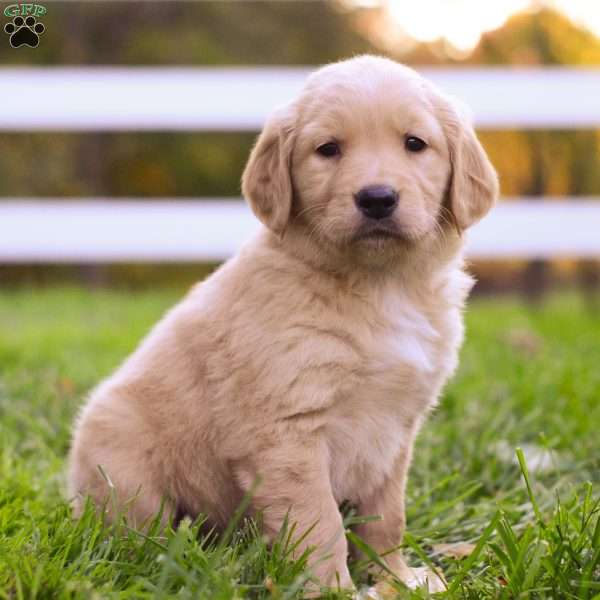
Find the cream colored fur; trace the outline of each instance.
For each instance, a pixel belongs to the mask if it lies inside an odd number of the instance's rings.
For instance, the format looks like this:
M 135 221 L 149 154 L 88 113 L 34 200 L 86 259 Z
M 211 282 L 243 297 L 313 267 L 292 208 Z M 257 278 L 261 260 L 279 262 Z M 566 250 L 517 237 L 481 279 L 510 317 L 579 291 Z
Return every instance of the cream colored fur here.
M 299 550 L 315 545 L 314 571 L 323 584 L 353 585 L 346 564 L 348 551 L 338 505 L 348 499 L 365 515 L 381 515 L 384 520 L 363 525 L 358 533 L 380 552 L 399 546 L 404 528 L 404 492 L 415 435 L 456 365 L 463 332 L 461 312 L 472 281 L 462 270 L 463 231 L 488 211 L 497 196 L 497 179 L 470 125 L 448 99 L 412 70 L 384 58 L 364 56 L 324 67 L 312 75 L 299 97 L 271 117 L 252 152 L 243 177 L 243 192 L 265 229 L 169 312 L 118 370 L 95 390 L 77 420 L 70 459 L 70 489 L 79 510 L 86 494 L 102 506 L 110 490 L 100 466 L 113 485 L 118 504 L 138 527 L 157 511 L 163 498 L 171 514 L 207 514 L 214 525 L 224 526 L 247 490 L 261 477 L 250 508 L 263 511 L 266 534 L 274 536 L 288 513 L 300 533 L 315 525 Z M 400 199 L 392 220 L 399 237 L 356 237 L 365 223 L 354 203 L 354 194 L 367 184 L 389 184 L 399 191 Z M 341 147 L 340 157 L 326 158 L 314 152 L 319 145 L 334 139 Z M 401 577 L 411 577 L 398 551 L 387 556 L 388 566 Z M 406 135 L 417 135 L 429 144 L 421 153 L 409 153 L 403 144 Z

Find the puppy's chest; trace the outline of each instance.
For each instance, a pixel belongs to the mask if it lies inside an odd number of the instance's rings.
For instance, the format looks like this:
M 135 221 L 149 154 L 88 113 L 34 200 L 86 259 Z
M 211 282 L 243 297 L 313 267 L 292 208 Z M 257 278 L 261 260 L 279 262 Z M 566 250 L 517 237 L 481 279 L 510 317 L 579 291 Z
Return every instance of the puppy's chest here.
M 431 380 L 431 373 L 437 371 L 443 336 L 441 330 L 426 313 L 400 294 L 389 293 L 371 305 L 355 311 L 354 319 L 346 325 L 348 338 L 354 340 L 355 361 L 353 372 L 360 375 L 356 392 L 365 400 L 377 400 L 381 393 L 387 398 L 396 392 L 415 391 Z
M 390 298 L 379 314 L 366 316 L 364 321 L 357 320 L 349 333 L 355 341 L 356 360 L 347 374 L 352 386 L 345 386 L 341 380 L 335 403 L 330 412 L 327 430 L 327 438 L 330 451 L 332 484 L 337 498 L 356 500 L 378 487 L 393 469 L 394 463 L 410 446 L 415 423 L 428 408 L 437 391 L 441 334 L 424 314 L 409 303 Z

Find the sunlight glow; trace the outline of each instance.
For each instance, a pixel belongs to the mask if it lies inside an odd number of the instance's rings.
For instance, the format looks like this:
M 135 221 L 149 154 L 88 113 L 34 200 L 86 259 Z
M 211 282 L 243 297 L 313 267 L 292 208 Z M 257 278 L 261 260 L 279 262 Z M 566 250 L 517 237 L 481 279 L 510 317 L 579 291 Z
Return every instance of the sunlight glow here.
M 600 0 L 410 0 L 382 0 L 378 3 L 384 6 L 392 21 L 410 37 L 420 42 L 429 42 L 444 38 L 457 49 L 466 53 L 475 47 L 483 33 L 501 27 L 510 16 L 519 11 L 542 6 L 548 6 L 562 12 L 578 25 L 586 28 L 600 36 Z M 372 4 L 374 0 L 353 0 L 358 4 Z
M 529 6 L 529 0 L 509 0 L 497 1 L 475 0 L 420 0 L 416 2 L 408 2 L 404 0 L 389 0 L 387 6 L 390 17 L 410 36 L 418 41 L 430 42 L 440 38 L 445 38 L 457 49 L 465 51 L 472 49 L 478 42 L 482 33 L 500 27 L 512 14 Z

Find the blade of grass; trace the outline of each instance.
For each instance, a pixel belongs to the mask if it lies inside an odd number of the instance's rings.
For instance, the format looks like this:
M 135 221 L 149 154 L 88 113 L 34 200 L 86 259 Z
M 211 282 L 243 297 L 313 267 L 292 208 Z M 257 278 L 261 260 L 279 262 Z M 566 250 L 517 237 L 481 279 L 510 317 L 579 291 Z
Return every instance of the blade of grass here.
M 454 594 L 468 574 L 470 570 L 476 563 L 484 547 L 488 540 L 496 530 L 502 514 L 500 511 L 497 511 L 479 539 L 472 553 L 467 557 L 458 573 L 454 577 L 448 589 L 449 594 Z
M 545 524 L 542 517 L 538 504 L 533 492 L 528 468 L 523 450 L 518 446 L 515 451 L 526 486 L 529 498 L 538 521 L 541 527 L 545 529 Z

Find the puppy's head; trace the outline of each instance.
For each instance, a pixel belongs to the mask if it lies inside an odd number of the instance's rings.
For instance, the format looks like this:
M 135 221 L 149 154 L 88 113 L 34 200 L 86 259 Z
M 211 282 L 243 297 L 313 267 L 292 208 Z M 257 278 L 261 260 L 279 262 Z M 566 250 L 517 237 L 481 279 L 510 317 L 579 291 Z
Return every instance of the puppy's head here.
M 451 228 L 462 231 L 485 215 L 492 205 L 498 193 L 497 177 L 469 122 L 451 102 L 414 71 L 385 58 L 364 56 L 323 67 L 311 76 L 299 98 L 269 119 L 252 152 L 242 179 L 242 190 L 258 218 L 277 235 L 282 236 L 287 228 L 303 229 L 308 239 L 323 247 L 362 253 L 375 259 L 413 247 L 423 240 L 444 236 Z

